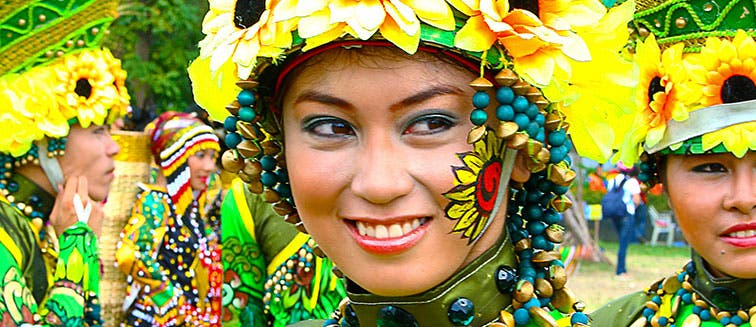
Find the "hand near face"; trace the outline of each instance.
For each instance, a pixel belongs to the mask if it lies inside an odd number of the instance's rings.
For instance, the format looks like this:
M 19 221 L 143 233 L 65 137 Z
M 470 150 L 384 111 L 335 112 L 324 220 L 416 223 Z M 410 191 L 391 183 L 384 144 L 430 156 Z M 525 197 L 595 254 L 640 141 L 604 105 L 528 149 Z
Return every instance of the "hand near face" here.
M 73 176 L 68 178 L 64 186 L 59 185 L 59 190 L 50 218 L 50 222 L 59 236 L 68 228 L 81 219 L 88 220 L 88 223 L 97 236 L 101 229 L 103 215 L 101 205 L 91 200 L 88 194 L 88 186 L 86 177 L 81 176 Z

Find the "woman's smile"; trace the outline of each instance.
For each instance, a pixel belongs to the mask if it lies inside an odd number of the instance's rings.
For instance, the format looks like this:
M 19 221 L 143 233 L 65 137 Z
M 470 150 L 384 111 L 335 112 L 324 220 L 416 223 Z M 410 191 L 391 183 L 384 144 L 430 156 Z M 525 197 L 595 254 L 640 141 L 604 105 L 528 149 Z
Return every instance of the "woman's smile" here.
M 421 240 L 424 235 L 430 221 L 430 217 L 417 217 L 413 218 L 391 219 L 390 222 L 381 222 L 361 220 L 345 220 L 350 231 L 354 239 L 360 247 L 369 252 L 382 255 L 397 254 L 402 252 L 408 249 Z

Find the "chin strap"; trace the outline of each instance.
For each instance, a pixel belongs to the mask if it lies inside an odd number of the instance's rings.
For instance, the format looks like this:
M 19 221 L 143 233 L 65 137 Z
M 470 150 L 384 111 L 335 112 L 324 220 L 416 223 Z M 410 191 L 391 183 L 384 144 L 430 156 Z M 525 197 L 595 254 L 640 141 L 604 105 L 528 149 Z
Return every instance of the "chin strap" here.
M 47 145 L 47 140 L 43 138 L 38 144 L 38 150 L 40 167 L 41 167 L 51 184 L 55 192 L 59 192 L 58 185 L 63 184 L 64 180 L 64 176 L 57 158 L 48 156 Z

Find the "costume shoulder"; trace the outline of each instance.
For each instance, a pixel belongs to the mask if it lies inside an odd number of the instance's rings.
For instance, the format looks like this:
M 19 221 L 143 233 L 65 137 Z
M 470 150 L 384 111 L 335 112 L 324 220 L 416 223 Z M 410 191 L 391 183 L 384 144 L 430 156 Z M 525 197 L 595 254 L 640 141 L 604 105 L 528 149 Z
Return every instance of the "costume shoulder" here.
M 645 303 L 653 297 L 642 291 L 638 291 L 621 297 L 606 304 L 590 314 L 592 322 L 592 326 L 611 327 L 624 327 L 629 326 L 639 318 L 645 305 Z

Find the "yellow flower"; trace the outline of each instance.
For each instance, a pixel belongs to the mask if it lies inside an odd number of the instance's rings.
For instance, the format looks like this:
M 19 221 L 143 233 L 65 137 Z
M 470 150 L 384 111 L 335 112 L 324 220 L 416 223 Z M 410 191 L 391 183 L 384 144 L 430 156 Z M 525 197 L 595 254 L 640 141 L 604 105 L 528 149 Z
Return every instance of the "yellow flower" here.
M 712 132 L 702 135 L 702 146 L 704 151 L 709 150 L 718 145 L 723 144 L 727 150 L 740 159 L 750 150 L 756 149 L 756 122 L 747 122 L 731 126 Z
M 444 30 L 453 30 L 455 26 L 453 14 L 448 4 L 443 0 L 409 0 L 405 1 L 393 0 L 341 0 L 328 3 L 321 3 L 319 7 L 299 15 L 298 31 L 299 35 L 308 41 L 303 51 L 308 50 L 331 41 L 346 34 L 362 40 L 367 40 L 378 32 L 386 39 L 410 54 L 416 52 L 420 39 L 420 27 L 421 21 Z M 305 0 L 298 3 L 308 2 Z
M 459 167 L 453 167 L 455 178 L 455 187 L 443 195 L 451 201 L 445 208 L 447 217 L 457 222 L 451 231 L 461 233 L 463 238 L 469 238 L 470 243 L 476 240 L 486 228 L 490 221 L 490 216 L 494 208 L 498 193 L 502 167 L 502 162 L 501 158 L 503 143 L 494 133 L 488 131 L 487 136 L 476 142 L 473 151 L 464 153 L 458 154 L 464 165 Z
M 235 21 L 236 0 L 210 0 L 210 9 L 203 21 L 203 31 L 207 36 L 199 44 L 201 49 L 200 58 L 211 57 L 210 68 L 213 73 L 230 59 L 237 65 L 237 73 L 239 78 L 246 79 L 257 62 L 257 57 L 267 57 L 276 58 L 292 45 L 292 38 L 291 34 L 295 27 L 296 20 L 274 21 L 275 11 L 288 9 L 292 0 L 277 1 L 273 0 L 266 1 L 265 9 L 261 14 L 258 21 L 254 22 L 251 26 L 245 26 L 246 22 Z M 282 9 L 275 9 L 280 2 Z
M 9 154 L 14 157 L 20 157 L 30 150 L 33 141 L 40 139 L 44 136 L 44 131 L 40 130 L 34 123 L 32 114 L 27 111 L 21 106 L 23 95 L 16 92 L 10 87 L 17 82 L 19 78 L 6 76 L 0 80 L 0 125 L 9 133 L 0 139 L 0 152 Z
M 113 56 L 109 49 L 103 49 L 100 55 L 108 67 L 109 71 L 114 76 L 114 85 L 119 96 L 116 102 L 110 110 L 107 121 L 109 124 L 117 118 L 125 115 L 130 104 L 130 96 L 125 84 L 126 81 L 127 73 L 121 66 L 121 61 Z
M 69 132 L 70 128 L 67 118 L 63 116 L 59 104 L 50 90 L 55 88 L 51 83 L 54 79 L 50 70 L 42 69 L 37 69 L 24 74 L 19 78 L 15 84 L 16 89 L 22 96 L 19 102 L 19 113 L 23 113 L 24 116 L 31 118 L 36 128 L 43 132 L 47 136 L 57 138 L 65 137 Z
M 726 99 L 727 94 L 722 92 L 723 86 L 737 82 L 736 79 L 748 79 L 752 85 L 756 79 L 756 43 L 744 30 L 738 30 L 732 41 L 713 37 L 708 38 L 705 45 L 699 54 L 692 54 L 686 58 L 686 65 L 691 75 L 691 83 L 685 85 L 689 97 L 686 102 L 689 106 L 704 107 L 725 103 L 743 101 L 738 99 Z
M 669 119 L 680 121 L 688 119 L 688 112 L 683 103 L 682 93 L 679 88 L 685 78 L 685 71 L 682 64 L 682 55 L 684 44 L 680 43 L 673 46 L 661 53 L 654 36 L 650 35 L 645 42 L 638 44 L 636 57 L 640 69 L 639 86 L 636 92 L 636 100 L 640 109 L 639 118 L 634 122 L 635 133 L 646 134 L 642 139 L 647 147 L 654 147 L 663 138 Z
M 96 53 L 86 51 L 80 53 L 67 56 L 60 62 L 55 64 L 52 68 L 54 70 L 56 86 L 54 90 L 63 115 L 67 118 L 77 117 L 80 125 L 86 128 L 91 124 L 102 125 L 110 108 L 120 104 L 119 95 L 114 84 L 115 80 L 106 62 L 100 59 Z

